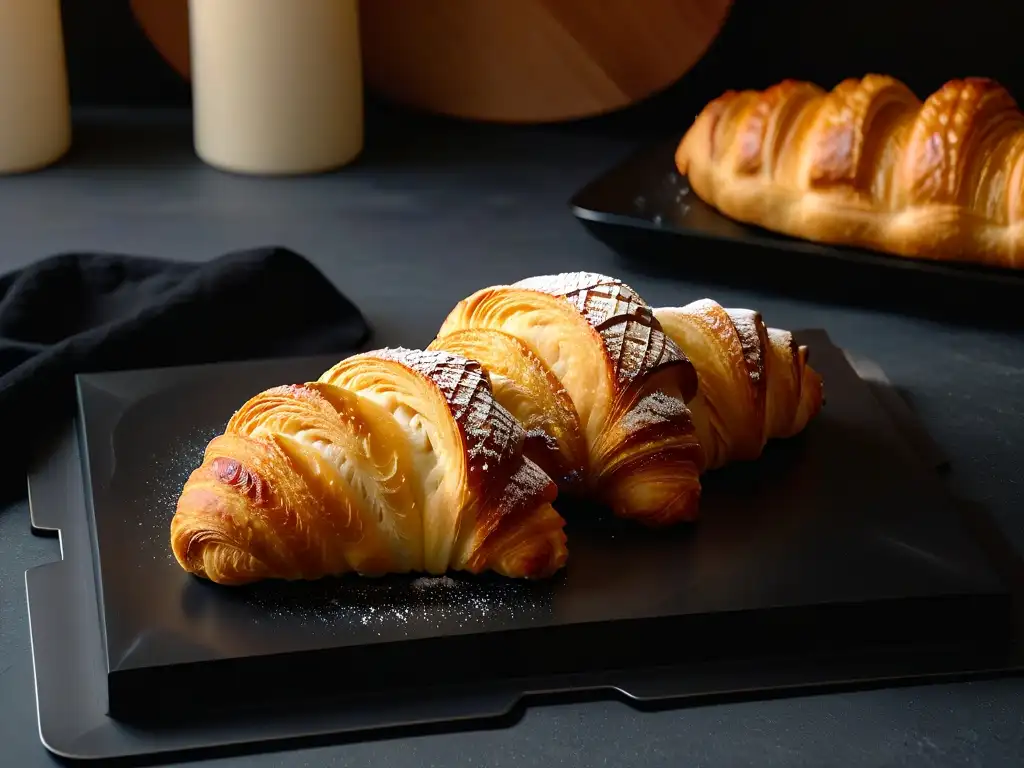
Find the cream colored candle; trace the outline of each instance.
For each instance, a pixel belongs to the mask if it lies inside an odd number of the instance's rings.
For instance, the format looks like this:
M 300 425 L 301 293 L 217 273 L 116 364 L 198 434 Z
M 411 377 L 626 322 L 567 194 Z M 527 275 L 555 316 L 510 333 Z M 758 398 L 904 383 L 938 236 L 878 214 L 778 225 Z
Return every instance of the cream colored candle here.
M 60 0 L 0 0 L 0 174 L 17 173 L 39 169 L 60 159 L 68 150 L 71 140 L 71 121 L 63 35 L 61 21 Z
M 190 21 L 195 150 L 210 165 L 233 172 L 271 175 L 321 172 L 341 167 L 355 158 L 363 148 L 363 95 L 357 0 L 190 0 Z

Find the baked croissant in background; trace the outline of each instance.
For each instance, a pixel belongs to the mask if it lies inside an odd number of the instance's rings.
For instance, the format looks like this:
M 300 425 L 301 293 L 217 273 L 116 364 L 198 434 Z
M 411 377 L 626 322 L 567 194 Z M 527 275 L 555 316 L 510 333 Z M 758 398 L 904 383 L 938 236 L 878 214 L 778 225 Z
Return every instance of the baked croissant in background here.
M 618 279 L 592 273 L 565 273 L 531 278 L 509 285 L 484 288 L 459 303 L 450 313 L 429 348 L 479 360 L 491 374 L 495 398 L 524 426 L 528 435 L 526 454 L 558 481 L 561 491 L 588 496 L 610 507 L 619 516 L 655 526 L 695 519 L 699 511 L 700 477 L 706 463 L 686 401 L 697 394 L 697 377 L 691 362 L 664 332 L 648 305 Z
M 808 82 L 784 81 L 764 91 L 728 92 L 706 105 L 678 146 L 675 161 L 679 172 L 688 176 L 690 187 L 701 199 L 733 219 L 811 241 L 868 248 L 909 257 L 966 261 L 1013 268 L 1024 266 L 1024 118 L 1013 97 L 995 81 L 976 78 L 950 81 L 922 102 L 902 83 L 889 76 L 872 75 L 843 81 L 830 92 Z
M 488 570 L 510 577 L 545 577 L 563 567 L 567 554 L 563 520 L 552 506 L 557 485 L 522 453 L 526 433 L 494 399 L 488 373 L 476 362 L 446 353 L 395 349 L 358 354 L 337 364 L 314 383 L 273 388 L 251 398 L 231 418 L 223 434 L 210 441 L 202 464 L 186 482 L 171 523 L 172 552 L 184 570 L 222 584 L 241 584 L 262 579 L 312 579 L 354 571 L 366 575 L 420 571 L 438 574 L 450 569 L 477 573 Z

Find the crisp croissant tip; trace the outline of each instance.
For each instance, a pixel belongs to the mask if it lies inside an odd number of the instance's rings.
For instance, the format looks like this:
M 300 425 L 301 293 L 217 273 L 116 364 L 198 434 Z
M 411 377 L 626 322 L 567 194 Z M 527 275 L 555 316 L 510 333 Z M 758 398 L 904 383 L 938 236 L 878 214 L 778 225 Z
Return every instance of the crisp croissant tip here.
M 685 523 L 695 522 L 700 516 L 700 507 L 701 487 L 699 483 L 680 491 L 672 498 L 663 502 L 637 504 L 628 498 L 612 502 L 612 511 L 618 517 L 633 521 L 650 529 L 662 529 Z
M 541 544 L 532 546 L 526 551 L 521 550 L 503 558 L 493 566 L 493 570 L 501 575 L 512 578 L 520 578 L 532 581 L 545 579 L 550 577 L 565 567 L 568 559 L 567 538 L 564 529 L 560 528 Z
M 689 160 L 689 152 L 687 139 L 690 135 L 689 131 L 679 143 L 674 154 L 674 161 L 677 172 L 682 176 L 686 176 L 688 172 Z
M 523 572 L 528 580 L 540 580 L 549 578 L 564 568 L 568 560 L 568 551 L 563 542 L 561 547 L 552 546 L 551 551 L 544 553 L 539 553 L 536 560 L 524 564 Z

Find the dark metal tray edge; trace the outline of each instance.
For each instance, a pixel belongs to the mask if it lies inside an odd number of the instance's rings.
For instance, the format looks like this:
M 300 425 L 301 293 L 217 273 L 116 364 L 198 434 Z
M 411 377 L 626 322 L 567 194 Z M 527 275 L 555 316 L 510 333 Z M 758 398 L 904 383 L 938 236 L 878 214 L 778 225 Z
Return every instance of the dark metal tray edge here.
M 671 158 L 680 137 L 669 137 L 643 145 L 585 183 L 567 200 L 567 207 L 584 228 L 637 271 L 663 276 L 710 281 L 718 285 L 766 290 L 808 300 L 885 309 L 975 324 L 1018 327 L 1023 321 L 1015 309 L 1024 288 L 1024 270 L 977 264 L 902 257 L 878 251 L 820 243 L 786 236 L 730 220 L 692 194 L 685 196 L 689 213 L 678 213 L 679 199 L 665 200 L 664 180 L 674 169 Z M 639 197 L 657 201 L 638 212 L 634 202 Z M 700 251 L 680 249 L 680 242 L 704 246 Z M 814 280 L 797 280 L 783 276 L 812 275 Z M 1013 307 L 1002 309 L 1008 300 Z
M 756 227 L 737 223 L 744 231 L 745 241 L 770 248 L 802 251 L 816 255 L 855 261 L 868 261 L 891 268 L 938 273 L 952 277 L 1010 281 L 1024 286 L 1024 273 L 1020 270 L 962 262 L 949 262 L 902 257 L 878 251 L 821 243 L 783 235 Z M 600 191 L 601 187 L 612 183 L 619 172 L 639 162 L 662 155 L 670 158 L 681 137 L 675 137 L 641 147 L 621 161 L 587 183 L 570 198 L 569 207 L 577 218 L 594 222 L 614 224 L 660 232 L 666 231 L 665 226 L 644 217 L 611 206 L 597 205 L 591 198 Z M 703 237 L 717 237 L 724 240 L 736 240 L 731 236 L 716 236 L 699 233 Z M 666 165 L 665 172 L 670 172 L 674 166 Z
M 767 667 L 754 658 L 721 665 L 558 676 L 432 692 L 429 700 L 408 704 L 406 697 L 328 706 L 289 719 L 280 713 L 255 714 L 241 722 L 211 723 L 207 728 L 144 728 L 120 725 L 106 717 L 104 666 L 78 441 L 78 429 L 68 428 L 53 455 L 30 476 L 29 499 L 34 530 L 59 534 L 63 559 L 25 572 L 40 738 L 48 750 L 67 759 L 85 759 L 174 754 L 198 756 L 210 750 L 268 749 L 328 737 L 373 737 L 416 728 L 462 724 L 501 725 L 523 705 L 553 696 L 619 698 L 639 707 L 694 704 L 723 699 L 762 698 L 800 693 L 982 677 L 1024 671 L 1022 655 L 950 659 L 949 655 L 917 656 L 910 667 L 906 657 L 839 659 L 793 659 Z M 941 466 L 945 460 L 899 396 L 882 403 L 903 431 L 917 429 L 906 437 L 931 466 Z

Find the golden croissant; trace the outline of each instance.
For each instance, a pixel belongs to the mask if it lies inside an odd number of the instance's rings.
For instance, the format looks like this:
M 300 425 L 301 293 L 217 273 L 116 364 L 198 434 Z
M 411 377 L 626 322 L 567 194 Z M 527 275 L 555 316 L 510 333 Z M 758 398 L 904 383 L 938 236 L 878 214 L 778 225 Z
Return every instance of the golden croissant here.
M 367 575 L 420 571 L 438 574 L 450 569 L 477 573 L 488 570 L 510 577 L 546 577 L 562 567 L 567 555 L 564 521 L 551 505 L 558 490 L 552 480 L 524 455 L 525 430 L 495 401 L 487 372 L 476 362 L 446 353 L 391 349 L 354 355 L 330 369 L 317 382 L 272 388 L 251 398 L 231 418 L 223 434 L 209 442 L 202 465 L 187 479 L 171 524 L 171 544 L 176 559 L 185 570 L 221 584 L 241 584 L 262 579 L 312 579 L 351 572 Z
M 665 333 L 649 306 L 628 286 L 611 277 L 589 273 L 564 273 L 526 279 L 511 285 L 484 288 L 460 302 L 448 315 L 430 348 L 479 360 L 491 374 L 495 398 L 528 430 L 527 455 L 557 480 L 561 491 L 587 496 L 611 508 L 617 515 L 651 525 L 666 525 L 698 516 L 701 475 L 706 461 L 686 401 L 696 395 L 698 387 L 696 372 L 684 353 Z
M 870 75 L 843 81 L 830 92 L 808 82 L 784 81 L 764 91 L 728 92 L 706 105 L 677 147 L 675 163 L 698 197 L 733 219 L 811 241 L 867 248 L 907 257 L 964 261 L 1013 268 L 1024 266 L 1024 117 L 1010 93 L 993 80 L 974 78 L 950 81 L 922 102 L 904 84 L 889 76 Z
M 707 298 L 678 308 L 651 308 L 635 291 L 615 278 L 593 273 L 561 273 L 483 289 L 456 305 L 430 347 L 477 359 L 491 372 L 495 397 L 527 430 L 526 454 L 556 479 L 562 492 L 587 494 L 611 507 L 618 515 L 652 525 L 669 524 L 697 517 L 701 473 L 730 463 L 758 458 L 769 439 L 797 435 L 823 406 L 823 384 L 820 376 L 808 363 L 808 348 L 796 345 L 790 332 L 767 327 L 757 311 L 725 308 Z
M 768 439 L 798 434 L 823 406 L 823 382 L 789 332 L 767 327 L 757 311 L 724 308 L 707 298 L 682 307 L 653 309 L 622 281 L 594 273 L 563 273 L 482 289 L 456 305 L 428 350 L 389 349 L 355 355 L 335 365 L 316 382 L 272 388 L 246 401 L 207 448 L 203 463 L 186 482 L 170 527 L 173 553 L 184 570 L 226 585 L 271 578 L 308 579 L 351 572 L 366 574 L 491 570 L 508 577 L 546 577 L 561 568 L 568 558 L 564 522 L 551 505 L 559 490 L 596 499 L 621 516 L 655 527 L 697 517 L 701 473 L 731 462 L 758 458 Z

